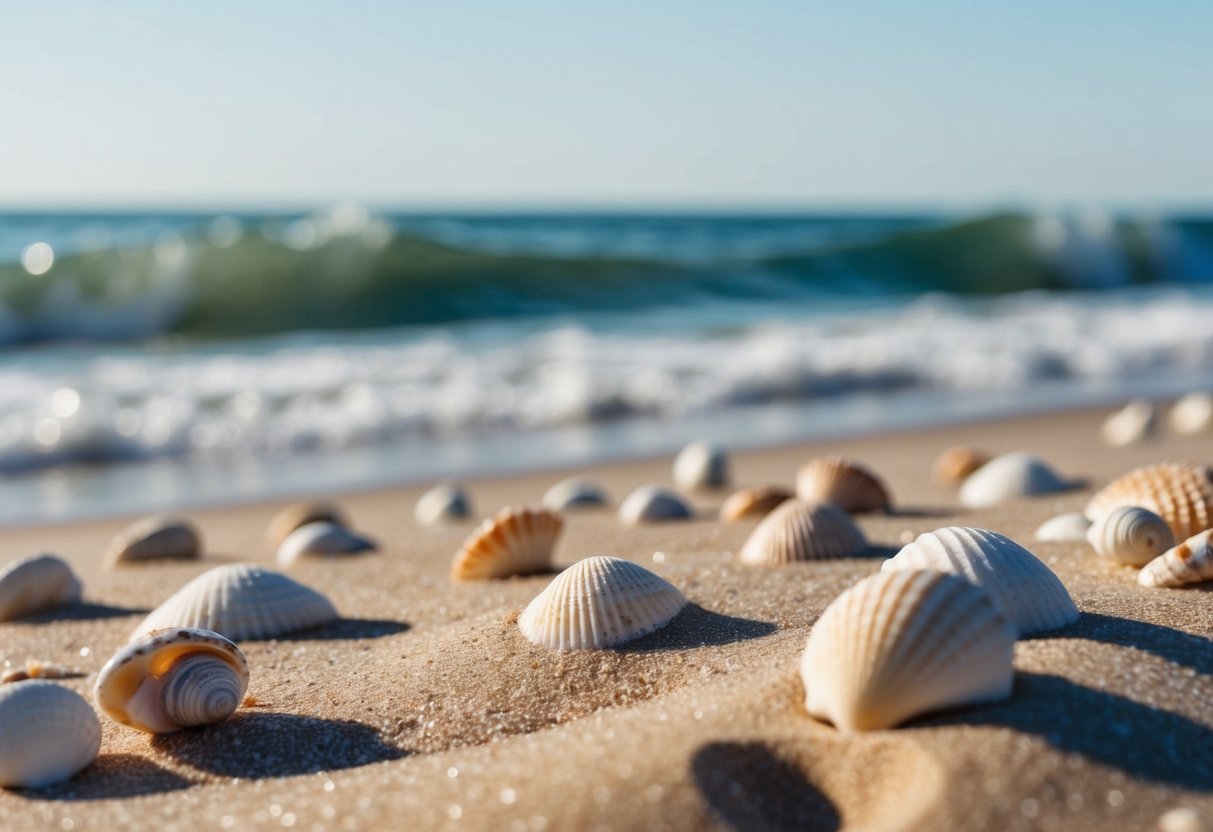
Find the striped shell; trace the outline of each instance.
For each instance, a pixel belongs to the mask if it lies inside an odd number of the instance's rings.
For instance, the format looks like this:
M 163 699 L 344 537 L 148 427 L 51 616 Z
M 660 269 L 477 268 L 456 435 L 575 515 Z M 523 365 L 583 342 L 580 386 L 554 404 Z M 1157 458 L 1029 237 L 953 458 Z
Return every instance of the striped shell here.
M 889 490 L 883 481 L 865 466 L 838 456 L 829 456 L 812 460 L 801 468 L 797 477 L 797 496 L 806 502 L 831 503 L 851 513 L 889 510 L 892 500 Z
M 1213 580 L 1213 546 L 1209 543 L 1213 528 L 1197 534 L 1165 552 L 1147 564 L 1138 575 L 1138 583 L 1143 586 L 1152 587 L 1178 587 Z
M 1072 487 L 1071 483 L 1063 479 L 1050 466 L 1030 453 L 1016 452 L 1002 455 L 991 460 L 965 479 L 959 493 L 961 503 L 967 507 L 974 508 L 988 507 L 1008 500 L 1026 496 L 1061 491 Z
M 694 511 L 688 502 L 682 497 L 674 492 L 656 485 L 648 485 L 635 489 L 621 504 L 619 510 L 619 519 L 626 525 L 638 525 L 643 523 L 687 519 L 693 517 Z
M 793 498 L 795 494 L 789 489 L 775 485 L 755 486 L 737 491 L 725 500 L 720 510 L 720 519 L 727 522 L 733 522 L 748 518 L 765 516 L 786 500 Z
M 200 557 L 202 546 L 201 536 L 194 524 L 182 518 L 154 516 L 135 522 L 113 539 L 106 554 L 106 564 L 111 567 L 126 564 L 164 559 L 194 559 Z
M 727 453 L 722 447 L 707 442 L 699 441 L 688 444 L 680 451 L 673 464 L 673 479 L 680 488 L 687 490 L 710 488 L 721 488 L 727 486 L 729 481 L 729 466 Z
M 453 580 L 484 579 L 533 574 L 551 569 L 554 550 L 564 522 L 560 514 L 548 508 L 504 508 L 493 518 L 485 520 L 471 535 L 454 557 L 451 572 Z
M 0 622 L 13 620 L 34 615 L 79 602 L 83 586 L 68 563 L 55 555 L 43 554 L 16 560 L 0 571 Z
M 1093 496 L 1086 506 L 1085 514 L 1094 521 L 1115 507 L 1135 505 L 1148 509 L 1163 518 L 1169 525 L 1177 540 L 1183 540 L 1213 526 L 1213 468 L 1184 463 L 1163 463 L 1138 468 L 1118 478 Z
M 1035 540 L 1053 542 L 1087 540 L 1087 533 L 1093 523 L 1081 513 L 1072 512 L 1056 516 L 1047 521 L 1038 528 L 1035 533 Z
M 1078 619 L 1079 612 L 1062 583 L 1052 571 L 1029 551 L 1003 535 L 980 529 L 964 527 L 947 527 L 923 534 L 882 565 L 883 572 L 912 569 L 932 569 L 959 575 L 987 591 L 1000 611 L 1024 635 L 1046 631 L 1070 624 Z
M 1175 432 L 1183 434 L 1198 434 L 1208 431 L 1213 425 L 1213 395 L 1206 392 L 1194 392 L 1181 397 L 1172 407 L 1168 416 L 1169 425 Z
M 1124 408 L 1108 416 L 1101 426 L 1101 435 L 1105 443 L 1113 447 L 1122 447 L 1139 442 L 1153 434 L 1157 427 L 1157 411 L 1153 404 L 1145 400 L 1137 399 L 1126 404 Z
M 97 716 L 87 701 L 73 690 L 51 682 L 31 679 L 0 687 L 0 788 L 40 788 L 66 781 L 93 762 L 100 748 L 101 726 Z
M 808 503 L 798 499 L 785 501 L 758 524 L 740 550 L 739 557 L 742 563 L 752 566 L 777 566 L 794 562 L 857 556 L 866 551 L 868 544 L 861 530 L 844 510 L 828 503 Z
M 471 516 L 471 501 L 463 487 L 456 483 L 442 483 L 425 492 L 418 500 L 414 509 L 414 517 L 418 523 L 428 526 L 460 521 Z
M 560 650 L 609 648 L 632 640 L 659 629 L 669 623 L 688 603 L 678 589 L 655 574 L 632 562 L 612 557 L 591 557 L 575 563 L 555 578 L 526 608 L 519 617 L 518 624 L 524 636 L 534 644 Z
M 555 511 L 565 511 L 599 507 L 607 504 L 608 500 L 606 493 L 600 486 L 589 480 L 574 477 L 560 481 L 547 490 L 542 499 L 543 505 Z
M 1134 506 L 1123 506 L 1112 510 L 1093 523 L 1087 534 L 1087 539 L 1098 554 L 1105 558 L 1124 564 L 1141 567 L 1175 545 L 1174 536 L 1166 522 L 1162 518 L 1146 509 Z
M 962 705 L 1001 700 L 1010 696 L 1013 676 L 1012 659 L 1016 632 L 985 591 L 955 576 L 931 570 L 908 570 L 875 574 L 847 590 L 832 602 L 812 629 L 800 665 L 808 714 L 829 721 L 843 732 L 888 729 L 918 715 Z
M 349 527 L 349 521 L 344 511 L 334 504 L 325 502 L 306 502 L 294 504 L 285 508 L 273 517 L 267 528 L 267 543 L 270 549 L 276 551 L 287 537 L 298 528 L 312 523 L 323 522 Z
M 276 559 L 279 566 L 288 567 L 302 559 L 342 556 L 371 552 L 378 548 L 375 542 L 344 527 L 330 522 L 313 522 L 300 527 L 287 536 L 277 551 Z
M 213 631 L 193 628 L 173 628 L 154 632 L 121 648 L 101 670 L 95 688 L 97 705 L 114 721 L 148 733 L 167 734 L 186 728 L 217 723 L 229 717 L 243 702 L 249 679 L 249 668 L 244 655 L 234 643 Z
M 254 565 L 235 564 L 217 567 L 196 577 L 148 615 L 133 632 L 132 640 L 156 630 L 185 627 L 211 630 L 231 640 L 268 639 L 329 623 L 339 617 L 332 603 L 324 596 L 280 573 Z
M 947 485 L 954 485 L 958 484 L 990 460 L 990 455 L 984 451 L 964 446 L 956 446 L 943 451 L 937 459 L 933 467 L 933 475 L 936 480 Z

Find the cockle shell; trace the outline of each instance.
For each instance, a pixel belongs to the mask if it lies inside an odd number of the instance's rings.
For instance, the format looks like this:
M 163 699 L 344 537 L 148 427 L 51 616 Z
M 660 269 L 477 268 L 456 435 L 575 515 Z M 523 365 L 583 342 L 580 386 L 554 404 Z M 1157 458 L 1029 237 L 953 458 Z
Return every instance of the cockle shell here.
M 974 508 L 988 507 L 1007 500 L 1025 496 L 1061 491 L 1072 487 L 1072 483 L 1063 479 L 1039 458 L 1029 453 L 1015 452 L 995 457 L 964 480 L 959 493 L 960 502 L 967 507 Z
M 185 627 L 211 630 L 231 640 L 268 639 L 317 626 L 336 620 L 338 615 L 332 603 L 324 596 L 280 573 L 257 566 L 241 564 L 216 567 L 196 577 L 148 615 L 133 632 L 132 640 L 156 630 Z
M 990 460 L 990 455 L 984 451 L 964 446 L 956 446 L 943 451 L 937 459 L 933 467 L 933 475 L 936 480 L 947 485 L 953 485 L 958 484 Z
M 42 554 L 16 560 L 0 571 L 0 622 L 14 620 L 79 602 L 83 586 L 68 563 L 55 555 Z
M 1177 400 L 1169 412 L 1168 419 L 1170 426 L 1175 432 L 1183 434 L 1196 434 L 1208 431 L 1213 425 L 1213 395 L 1206 392 L 1195 392 L 1186 395 Z
M 93 762 L 100 748 L 101 728 L 97 715 L 85 699 L 69 688 L 42 680 L 28 680 L 0 687 L 0 788 L 39 788 L 66 781 Z
M 665 626 L 686 606 L 687 600 L 677 588 L 655 574 L 632 562 L 612 557 L 599 556 L 579 561 L 562 572 L 529 604 L 519 617 L 518 624 L 521 631 L 532 643 L 560 650 L 609 648 L 632 640 Z
M 970 527 L 947 527 L 923 534 L 882 565 L 882 572 L 910 569 L 932 569 L 958 575 L 981 587 L 988 592 L 999 610 L 1024 635 L 1046 631 L 1067 625 L 1077 620 L 1079 613 L 1063 584 L 1047 566 L 1018 543 L 998 533 Z
M 75 677 L 84 675 L 67 666 L 51 662 L 34 659 L 28 659 L 23 666 L 10 669 L 0 676 L 0 684 L 6 684 L 31 679 L 58 679 Z
M 625 525 L 637 525 L 648 522 L 687 519 L 691 518 L 694 513 L 689 503 L 677 493 L 655 485 L 647 485 L 636 489 L 621 503 L 619 510 L 619 518 Z
M 267 528 L 267 541 L 269 548 L 276 551 L 285 539 L 298 528 L 312 523 L 325 522 L 345 527 L 349 527 L 349 521 L 344 511 L 337 506 L 326 502 L 305 502 L 294 504 L 285 508 L 273 517 Z
M 807 503 L 797 498 L 785 502 L 765 517 L 755 528 L 740 550 L 739 557 L 742 563 L 753 566 L 778 566 L 793 562 L 857 556 L 867 550 L 868 545 L 863 533 L 847 513 L 837 506 L 827 503 Z
M 1087 534 L 1087 539 L 1098 554 L 1113 561 L 1133 566 L 1142 567 L 1176 544 L 1172 531 L 1164 520 L 1149 510 L 1135 506 L 1122 506 L 1108 512 L 1093 523 Z
M 1171 528 L 1176 540 L 1184 540 L 1207 528 L 1213 527 L 1213 468 L 1185 463 L 1163 463 L 1137 468 L 1120 477 L 1095 494 L 1087 504 L 1085 514 L 1094 521 L 1112 509 L 1120 506 L 1135 505 L 1148 509 L 1163 518 Z
M 728 485 L 729 477 L 728 457 L 726 451 L 720 446 L 708 442 L 698 441 L 689 444 L 682 449 L 675 459 L 673 467 L 673 477 L 676 484 L 681 488 L 688 490 L 708 488 L 720 488 Z
M 1035 539 L 1042 542 L 1071 541 L 1086 540 L 1088 531 L 1093 523 L 1083 513 L 1071 512 L 1053 517 L 1041 525 L 1035 532 Z
M 101 670 L 95 688 L 96 704 L 114 721 L 148 733 L 165 734 L 187 728 L 217 723 L 229 717 L 242 704 L 249 680 L 247 659 L 236 645 L 216 632 L 204 629 L 182 627 L 155 631 L 121 648 Z
M 892 500 L 888 488 L 878 476 L 861 464 L 836 456 L 816 458 L 803 466 L 797 476 L 797 496 L 806 502 L 831 503 L 849 512 L 886 511 L 891 507 Z
M 1149 562 L 1138 574 L 1138 583 L 1143 586 L 1152 587 L 1177 587 L 1207 581 L 1213 579 L 1213 546 L 1209 543 L 1213 528 L 1198 533 Z
M 555 511 L 566 511 L 600 507 L 609 502 L 606 493 L 599 485 L 589 480 L 575 477 L 560 481 L 547 490 L 542 499 L 543 505 Z
M 313 522 L 300 527 L 287 536 L 278 549 L 276 558 L 279 566 L 289 567 L 301 559 L 351 555 L 375 551 L 378 547 L 375 542 L 344 527 L 330 522 Z
M 765 516 L 782 503 L 796 495 L 790 490 L 776 484 L 746 488 L 733 493 L 723 504 L 720 510 L 720 519 L 727 522 L 733 522 L 747 518 Z
M 1107 444 L 1114 447 L 1121 447 L 1140 442 L 1155 432 L 1157 425 L 1157 411 L 1153 404 L 1145 400 L 1135 399 L 1126 404 L 1124 408 L 1110 415 L 1101 425 L 1101 435 Z
M 163 559 L 191 559 L 199 557 L 202 549 L 201 537 L 196 527 L 186 519 L 161 516 L 153 516 L 135 522 L 113 539 L 106 554 L 106 563 L 111 567 L 124 564 Z
M 532 574 L 550 569 L 556 543 L 565 522 L 559 513 L 546 507 L 528 508 L 504 508 L 493 518 L 485 520 L 471 535 L 456 554 L 452 564 L 452 580 L 488 579 Z
M 923 713 L 964 705 L 1001 700 L 1011 696 L 1015 631 L 984 590 L 955 576 L 932 570 L 908 570 L 875 574 L 840 594 L 828 607 L 812 629 L 799 666 L 805 689 L 805 706 L 810 715 L 827 720 L 842 732 L 888 729 Z
M 418 523 L 429 526 L 464 520 L 471 515 L 471 501 L 463 487 L 456 483 L 442 483 L 425 492 L 418 500 L 414 509 L 414 517 Z

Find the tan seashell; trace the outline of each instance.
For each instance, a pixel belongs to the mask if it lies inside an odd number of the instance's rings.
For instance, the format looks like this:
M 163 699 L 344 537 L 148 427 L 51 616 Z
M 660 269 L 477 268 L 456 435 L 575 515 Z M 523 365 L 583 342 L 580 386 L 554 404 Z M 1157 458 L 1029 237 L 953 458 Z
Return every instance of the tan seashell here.
M 936 480 L 947 485 L 954 485 L 958 484 L 990 460 L 991 456 L 984 451 L 964 446 L 956 446 L 943 451 L 937 459 L 933 467 L 933 475 Z
M 233 564 L 214 568 L 196 577 L 147 616 L 133 632 L 132 640 L 161 629 L 186 627 L 211 630 L 231 640 L 267 639 L 318 626 L 336 620 L 338 615 L 331 602 L 324 596 L 280 573 L 257 566 L 242 564 Z
M 47 553 L 20 559 L 9 564 L 0 574 L 0 622 L 19 619 L 73 604 L 80 600 L 82 589 L 81 582 L 67 563 L 59 557 Z
M 325 522 L 345 527 L 350 525 L 345 512 L 335 504 L 324 502 L 303 502 L 288 506 L 274 516 L 267 527 L 267 545 L 272 550 L 277 551 L 285 539 L 298 528 L 312 523 Z
M 276 558 L 279 566 L 289 567 L 301 559 L 312 559 L 359 554 L 376 551 L 378 545 L 370 539 L 355 533 L 342 526 L 327 522 L 315 522 L 299 527 L 288 536 L 279 547 Z
M 656 485 L 647 485 L 636 489 L 621 503 L 619 510 L 619 519 L 626 525 L 632 526 L 644 523 L 688 519 L 693 518 L 694 512 L 688 501 L 674 492 Z
M 456 483 L 442 483 L 425 492 L 418 500 L 414 509 L 414 517 L 419 524 L 429 526 L 466 520 L 471 514 L 471 501 L 463 487 Z
M 1148 509 L 1163 518 L 1168 524 L 1177 540 L 1184 540 L 1207 528 L 1213 527 L 1213 468 L 1184 463 L 1163 463 L 1138 468 L 1118 478 L 1093 496 L 1086 506 L 1085 514 L 1094 521 L 1115 507 L 1136 505 Z
M 947 527 L 923 534 L 882 565 L 883 572 L 907 569 L 933 569 L 958 575 L 981 587 L 988 592 L 999 610 L 1024 635 L 1055 629 L 1077 621 L 1079 613 L 1063 584 L 1049 568 L 1029 551 L 1014 541 L 998 533 L 970 527 Z
M 0 678 L 0 684 L 5 684 L 32 679 L 57 679 L 70 678 L 84 675 L 67 666 L 51 662 L 29 658 L 22 667 L 9 669 Z
M 831 503 L 851 513 L 873 511 L 889 511 L 892 501 L 888 488 L 878 476 L 861 464 L 836 456 L 816 458 L 803 466 L 798 473 L 796 491 L 799 498 L 807 502 Z
M 1093 523 L 1087 534 L 1087 539 L 1098 554 L 1115 562 L 1139 567 L 1143 566 L 1170 548 L 1175 544 L 1174 536 L 1166 522 L 1157 515 L 1143 508 L 1134 506 L 1123 506 L 1112 510 Z
M 189 727 L 214 724 L 228 718 L 242 704 L 249 680 L 249 668 L 244 655 L 236 645 L 216 632 L 204 629 L 182 627 L 155 631 L 121 648 L 101 670 L 95 688 L 96 704 L 114 721 L 148 733 L 167 734 Z
M 1195 392 L 1186 395 L 1177 400 L 1169 412 L 1168 420 L 1171 427 L 1175 432 L 1183 434 L 1197 434 L 1209 431 L 1213 424 L 1213 395 L 1206 392 Z
M 778 566 L 793 562 L 857 556 L 867 551 L 868 545 L 863 533 L 847 513 L 837 506 L 827 503 L 807 503 L 797 498 L 783 503 L 758 524 L 740 550 L 739 558 L 742 563 L 752 566 Z
M 162 559 L 192 559 L 200 557 L 202 546 L 201 537 L 195 526 L 186 519 L 162 516 L 153 516 L 135 522 L 113 539 L 106 554 L 106 564 L 111 567 L 125 564 Z
M 655 574 L 632 562 L 612 557 L 591 557 L 575 563 L 555 578 L 523 611 L 518 620 L 519 629 L 532 643 L 559 650 L 588 649 L 605 649 L 633 640 L 665 626 L 686 606 L 687 600 L 677 588 Z
M 101 743 L 101 726 L 93 709 L 82 696 L 65 687 L 48 681 L 28 680 L 0 687 L 0 788 L 41 788 L 69 780 L 96 759 Z
M 1073 484 L 1060 477 L 1049 465 L 1030 453 L 1016 452 L 995 457 L 964 480 L 959 493 L 961 503 L 967 507 L 978 508 L 987 507 L 1009 500 L 1032 495 L 1057 492 L 1071 488 Z
M 562 512 L 600 507 L 608 503 L 606 492 L 598 485 L 590 480 L 575 477 L 560 481 L 547 490 L 542 499 L 543 505 L 553 510 Z
M 796 496 L 791 490 L 777 485 L 747 487 L 734 493 L 724 502 L 720 510 L 720 519 L 727 522 L 733 522 L 748 518 L 765 516 L 783 502 Z
M 1200 532 L 1168 550 L 1147 564 L 1138 575 L 1138 582 L 1141 586 L 1172 588 L 1207 581 L 1213 579 L 1213 546 L 1209 543 L 1213 529 Z
M 908 570 L 875 574 L 847 590 L 831 603 L 812 629 L 799 666 L 806 693 L 805 706 L 810 715 L 828 721 L 844 732 L 886 729 L 928 712 L 1009 698 L 1012 689 L 1015 631 L 986 592 L 959 577 L 932 570 Z
M 1044 523 L 1035 531 L 1035 539 L 1042 542 L 1075 541 L 1087 539 L 1087 533 L 1093 523 L 1081 513 L 1072 512 L 1055 516 Z
M 1101 425 L 1101 436 L 1107 444 L 1113 447 L 1122 447 L 1142 441 L 1156 432 L 1157 424 L 1157 411 L 1153 404 L 1140 398 L 1131 401 L 1120 410 L 1110 415 Z
M 533 574 L 551 569 L 554 550 L 564 522 L 560 514 L 546 507 L 534 508 L 504 508 L 493 518 L 485 520 L 472 534 L 456 554 L 452 564 L 452 580 L 484 579 Z
M 1181 806 L 1169 810 L 1159 817 L 1158 824 L 1158 832 L 1213 832 L 1213 818 L 1197 809 L 1189 806 Z
M 676 484 L 682 489 L 691 490 L 726 487 L 729 481 L 729 468 L 727 452 L 721 447 L 708 442 L 698 441 L 687 445 L 678 453 L 673 466 L 673 477 Z

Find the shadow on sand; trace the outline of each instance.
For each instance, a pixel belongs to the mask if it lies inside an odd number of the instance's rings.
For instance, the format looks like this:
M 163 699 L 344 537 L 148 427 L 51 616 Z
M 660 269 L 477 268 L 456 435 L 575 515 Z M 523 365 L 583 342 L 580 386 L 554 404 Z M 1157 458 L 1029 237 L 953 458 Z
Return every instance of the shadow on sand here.
M 692 602 L 667 625 L 659 630 L 636 640 L 616 647 L 619 652 L 641 653 L 693 648 L 703 646 L 715 646 L 764 637 L 776 631 L 778 627 L 773 623 L 730 616 L 709 611 Z
M 805 830 L 809 832 L 833 832 L 841 827 L 841 817 L 835 805 L 811 783 L 797 767 L 781 759 L 760 742 L 716 742 L 701 747 L 692 758 L 691 771 L 699 791 L 714 818 L 730 829 L 757 832 L 768 830 Z
M 379 638 L 406 632 L 410 627 L 409 623 L 383 619 L 366 619 L 342 618 L 330 623 L 277 637 L 278 641 L 337 640 L 372 639 Z
M 1213 674 L 1213 640 L 1161 625 L 1096 613 L 1083 612 L 1078 621 L 1064 628 L 1037 635 L 1034 639 L 1061 638 L 1078 638 L 1137 649 L 1204 674 Z
M 193 785 L 189 780 L 141 756 L 130 754 L 101 754 L 91 765 L 70 781 L 41 789 L 16 792 L 31 799 L 62 801 L 117 799 L 181 790 Z
M 87 602 L 80 602 L 14 621 L 13 623 L 21 623 L 38 624 L 70 620 L 93 620 L 140 615 L 146 615 L 150 610 L 143 608 L 127 608 Z

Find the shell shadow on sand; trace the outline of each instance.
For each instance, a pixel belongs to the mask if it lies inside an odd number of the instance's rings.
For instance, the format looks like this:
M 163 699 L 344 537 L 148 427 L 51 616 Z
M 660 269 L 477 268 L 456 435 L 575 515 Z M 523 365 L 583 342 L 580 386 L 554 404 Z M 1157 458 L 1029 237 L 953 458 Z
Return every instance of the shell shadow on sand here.
M 89 602 L 78 602 L 14 621 L 13 623 L 42 624 L 59 621 L 78 620 L 95 620 L 138 615 L 145 615 L 151 610 L 144 608 L 129 608 Z
M 772 623 L 721 614 L 707 610 L 694 603 L 689 603 L 668 625 L 643 637 L 612 648 L 620 652 L 653 652 L 696 648 L 703 646 L 717 646 L 764 637 L 778 631 L 778 626 Z
M 300 631 L 279 636 L 274 640 L 285 641 L 329 640 L 348 640 L 380 638 L 405 632 L 410 629 L 410 625 L 405 622 L 383 619 L 341 618 L 326 624 Z
M 132 754 L 102 754 L 79 775 L 67 782 L 41 789 L 17 792 L 32 799 L 70 801 L 128 798 L 185 789 L 193 785 L 191 781 L 141 756 Z
M 1078 621 L 1064 628 L 1036 636 L 1034 638 L 1078 638 L 1141 650 L 1178 665 L 1186 667 L 1203 674 L 1213 674 L 1213 640 L 1161 625 L 1096 613 L 1084 612 Z
M 758 832 L 765 830 L 805 830 L 809 832 L 831 832 L 841 828 L 841 816 L 836 806 L 807 779 L 798 766 L 782 759 L 760 742 L 716 742 L 700 747 L 691 760 L 692 775 L 702 797 L 714 818 L 730 829 Z

